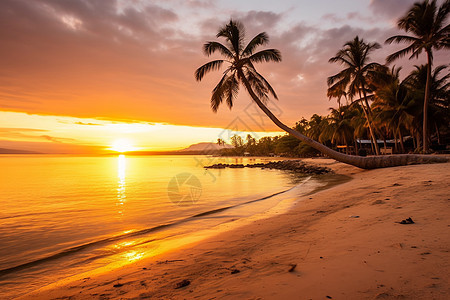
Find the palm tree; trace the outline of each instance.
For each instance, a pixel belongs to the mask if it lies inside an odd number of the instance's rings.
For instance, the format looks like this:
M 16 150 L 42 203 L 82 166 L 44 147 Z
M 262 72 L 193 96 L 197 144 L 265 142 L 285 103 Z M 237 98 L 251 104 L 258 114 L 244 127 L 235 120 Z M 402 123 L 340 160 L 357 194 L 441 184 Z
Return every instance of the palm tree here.
M 411 122 L 414 117 L 411 113 L 415 105 L 414 92 L 412 89 L 408 88 L 406 82 L 400 82 L 399 76 L 401 68 L 396 68 L 394 67 L 390 70 L 386 69 L 381 76 L 377 76 L 373 81 L 374 86 L 376 86 L 373 106 L 377 121 L 391 131 L 396 141 L 398 136 L 401 147 L 401 152 L 405 151 L 403 140 L 402 128 L 410 127 Z M 395 145 L 397 146 L 397 141 Z
M 203 47 L 204 53 L 209 56 L 217 51 L 223 55 L 225 59 L 211 61 L 198 68 L 195 72 L 195 77 L 199 82 L 209 71 L 218 70 L 226 62 L 229 66 L 225 69 L 223 77 L 212 91 L 211 102 L 212 111 L 216 112 L 220 104 L 225 100 L 230 109 L 239 90 L 239 84 L 243 84 L 251 98 L 266 115 L 280 128 L 310 146 L 336 160 L 362 168 L 368 169 L 424 162 L 440 162 L 447 161 L 446 159 L 426 156 L 390 156 L 364 157 L 352 156 L 337 152 L 289 127 L 281 122 L 263 103 L 268 97 L 269 93 L 277 99 L 276 93 L 264 77 L 256 71 L 254 64 L 261 62 L 281 62 L 281 53 L 275 49 L 268 49 L 255 52 L 257 47 L 269 43 L 268 35 L 264 32 L 257 35 L 244 47 L 244 29 L 240 22 L 231 21 L 220 29 L 216 37 L 225 39 L 225 44 L 217 42 L 207 42 Z
M 448 127 L 449 113 L 450 89 L 450 75 L 448 72 L 446 75 L 440 76 L 441 72 L 446 70 L 448 66 L 442 65 L 436 67 L 432 72 L 430 82 L 430 89 L 429 110 L 428 116 L 432 116 L 427 125 L 434 125 L 439 144 L 440 137 L 439 130 L 440 124 L 444 127 Z M 418 120 L 422 114 L 423 102 L 427 79 L 427 65 L 421 65 L 416 67 L 405 79 L 405 83 L 410 90 L 414 92 L 415 100 L 420 106 L 419 108 L 417 104 L 416 110 L 417 114 L 415 116 Z
M 352 100 L 358 94 L 359 99 L 364 101 L 360 103 L 364 111 L 367 121 L 372 141 L 377 155 L 379 155 L 379 150 L 373 126 L 371 110 L 370 106 L 368 102 L 367 92 L 370 91 L 366 78 L 370 72 L 374 72 L 376 69 L 381 67 L 381 65 L 373 62 L 369 63 L 369 54 L 373 51 L 380 48 L 379 43 L 366 43 L 357 36 L 353 40 L 344 44 L 344 48 L 338 51 L 336 55 L 329 60 L 330 63 L 339 63 L 345 66 L 345 69 L 335 75 L 328 77 L 327 82 L 329 87 L 328 91 L 328 95 L 336 95 L 340 96 L 347 89 L 346 95 Z
M 411 54 L 410 59 L 418 57 L 424 51 L 427 56 L 427 77 L 423 107 L 423 152 L 427 153 L 429 148 L 428 131 L 428 107 L 430 98 L 431 86 L 431 74 L 433 59 L 433 49 L 439 50 L 440 49 L 450 48 L 450 26 L 445 24 L 447 18 L 450 11 L 450 0 L 446 0 L 441 7 L 437 8 L 436 0 L 426 0 L 420 3 L 415 3 L 409 11 L 398 22 L 398 27 L 411 35 L 401 35 L 393 36 L 387 39 L 386 43 L 390 44 L 394 42 L 399 43 L 405 42 L 410 44 L 409 46 L 392 54 L 387 57 L 387 62 L 391 62 L 408 54 Z
M 339 143 L 343 143 L 346 147 L 346 153 L 349 154 L 349 142 L 353 142 L 352 141 L 354 134 L 354 129 L 351 123 L 352 113 L 350 106 L 342 106 L 337 109 L 330 108 L 330 113 L 328 117 L 329 123 L 331 130 L 331 138 L 332 142 Z

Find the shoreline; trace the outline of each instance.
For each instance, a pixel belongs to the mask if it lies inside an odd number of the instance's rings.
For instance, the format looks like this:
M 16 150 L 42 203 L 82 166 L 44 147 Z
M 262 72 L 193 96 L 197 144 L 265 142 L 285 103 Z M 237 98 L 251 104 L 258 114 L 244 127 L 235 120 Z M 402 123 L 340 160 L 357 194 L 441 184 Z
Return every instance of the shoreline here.
M 181 299 L 185 298 L 250 299 L 325 299 L 329 297 L 336 299 L 396 299 L 403 297 L 414 299 L 428 298 L 443 299 L 450 291 L 448 270 L 450 266 L 450 243 L 447 238 L 450 226 L 447 221 L 450 217 L 448 195 L 450 186 L 446 180 L 450 164 L 417 165 L 365 171 L 327 159 L 305 159 L 306 162 L 332 168 L 338 174 L 352 176 L 353 180 L 300 198 L 288 212 L 265 219 L 259 219 L 236 229 L 232 229 L 198 242 L 104 273 L 90 276 L 74 281 L 62 281 L 25 295 L 21 299 L 52 299 L 60 297 L 107 299 L 121 298 L 126 299 Z M 410 217 L 415 220 L 416 224 L 404 225 L 395 223 Z

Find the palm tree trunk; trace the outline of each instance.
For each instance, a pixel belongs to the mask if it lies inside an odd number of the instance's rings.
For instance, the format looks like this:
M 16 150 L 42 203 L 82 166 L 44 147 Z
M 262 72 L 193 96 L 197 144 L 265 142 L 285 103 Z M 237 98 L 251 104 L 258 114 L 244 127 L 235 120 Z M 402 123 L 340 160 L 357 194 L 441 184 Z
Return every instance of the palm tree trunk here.
M 397 135 L 395 130 L 392 131 L 392 132 L 394 139 L 394 149 L 395 153 L 396 153 L 400 152 L 398 150 L 398 140 Z
M 405 153 L 405 149 L 403 140 L 403 136 L 400 127 L 398 130 L 400 142 L 401 149 L 402 153 Z
M 368 103 L 365 91 L 363 90 L 363 94 L 365 103 L 367 106 L 361 105 L 365 114 L 367 121 L 369 129 L 369 130 L 375 151 L 376 155 L 380 155 L 379 147 L 378 146 L 376 137 L 374 131 L 371 118 L 371 114 L 370 107 Z M 361 91 L 359 91 L 360 99 L 361 97 Z
M 436 133 L 437 137 L 437 141 L 439 145 L 441 145 L 441 141 L 439 127 L 437 124 L 437 122 L 434 122 Z
M 431 87 L 431 80 L 432 58 L 431 50 L 427 50 L 427 62 L 428 60 L 427 69 L 427 76 L 425 90 L 424 104 L 423 111 L 423 153 L 428 153 L 429 149 L 428 130 L 428 104 L 430 99 Z
M 348 156 L 349 152 L 349 149 L 347 139 L 344 135 L 344 140 L 346 147 L 346 153 Z
M 262 111 L 280 128 L 301 141 L 328 156 L 338 161 L 352 165 L 364 169 L 369 169 L 398 166 L 410 164 L 428 163 L 447 162 L 448 158 L 426 155 L 395 155 L 379 156 L 365 157 L 348 155 L 335 151 L 289 127 L 280 121 L 261 101 L 255 93 L 254 93 L 250 84 L 246 78 L 242 70 L 238 70 L 238 75 L 251 97 Z
M 376 154 L 376 152 L 374 146 L 374 142 L 372 138 L 370 138 L 370 142 L 372 153 L 372 154 Z
M 416 136 L 417 146 L 416 150 L 419 151 L 421 146 L 420 141 L 420 134 L 418 130 L 416 132 Z

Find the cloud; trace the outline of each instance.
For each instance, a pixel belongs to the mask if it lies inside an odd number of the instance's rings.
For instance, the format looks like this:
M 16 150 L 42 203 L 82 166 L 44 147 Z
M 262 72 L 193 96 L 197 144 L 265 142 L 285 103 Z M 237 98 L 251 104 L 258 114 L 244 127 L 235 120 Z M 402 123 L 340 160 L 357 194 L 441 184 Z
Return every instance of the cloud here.
M 83 122 L 79 121 L 81 122 L 76 122 L 73 124 L 82 125 L 97 126 L 104 126 L 101 124 L 93 123 L 89 122 L 85 123 L 87 122 Z
M 96 146 L 82 145 L 78 145 L 61 143 L 57 143 L 24 141 L 17 141 L 1 140 L 0 138 L 0 148 L 14 149 L 21 150 L 31 151 L 39 153 L 64 154 L 68 153 L 75 154 L 97 153 L 102 152 L 103 148 Z
M 37 134 L 44 133 L 42 132 L 47 132 L 48 130 L 29 128 L 11 128 L 1 127 L 0 130 L 0 134 L 3 139 L 11 139 L 15 140 L 19 139 L 34 140 L 37 138 Z
M 379 16 L 387 17 L 389 19 L 397 20 L 407 12 L 407 10 L 418 0 L 394 0 L 396 1 L 388 0 L 371 0 L 369 7 L 373 12 L 375 14 Z
M 49 132 L 49 130 L 42 129 L 26 128 L 11 128 L 1 127 L 0 132 L 2 138 L 6 138 L 14 140 L 20 139 L 18 140 L 37 141 L 42 141 L 42 139 L 55 143 L 70 143 L 77 142 L 77 140 L 72 138 L 66 138 L 51 136 L 47 134 L 41 134 L 41 133 L 45 132 Z M 40 134 L 42 135 L 36 135 Z
M 46 135 L 39 136 L 49 141 L 56 143 L 64 143 L 71 142 L 69 143 L 76 142 L 76 140 L 71 138 L 63 138 L 57 137 Z
M 5 132 L 43 132 L 48 131 L 43 129 L 25 128 L 8 128 L 2 127 L 1 129 L 0 127 L 0 132 L 4 133 Z

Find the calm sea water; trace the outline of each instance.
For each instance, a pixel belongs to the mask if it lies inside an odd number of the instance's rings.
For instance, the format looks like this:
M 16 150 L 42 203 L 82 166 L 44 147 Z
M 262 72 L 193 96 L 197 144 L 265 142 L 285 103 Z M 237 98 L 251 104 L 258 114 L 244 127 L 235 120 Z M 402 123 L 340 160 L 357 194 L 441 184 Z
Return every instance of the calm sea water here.
M 149 255 L 155 255 L 170 247 L 168 241 L 177 246 L 186 242 L 186 237 L 197 234 L 201 229 L 210 228 L 261 213 L 279 204 L 280 200 L 306 193 L 323 184 L 313 178 L 296 176 L 280 170 L 240 169 L 206 170 L 201 166 L 218 162 L 239 163 L 256 163 L 262 160 L 248 158 L 230 159 L 201 156 L 132 156 L 88 157 L 29 155 L 2 155 L 0 159 L 0 298 L 12 298 L 68 276 L 106 266 L 122 265 Z

